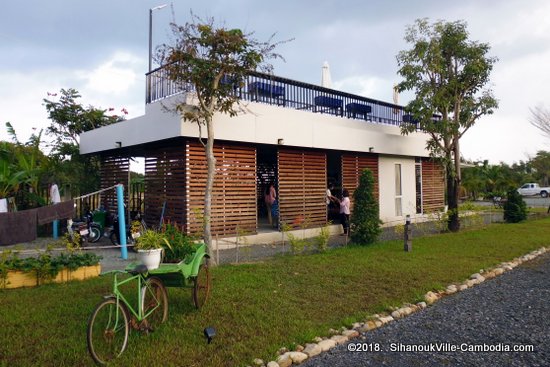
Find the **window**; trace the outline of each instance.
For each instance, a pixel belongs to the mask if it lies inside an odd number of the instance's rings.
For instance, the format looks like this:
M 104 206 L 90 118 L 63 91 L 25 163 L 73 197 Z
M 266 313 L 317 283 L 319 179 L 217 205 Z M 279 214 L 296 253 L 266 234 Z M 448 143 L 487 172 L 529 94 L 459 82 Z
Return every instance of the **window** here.
M 402 189 L 401 168 L 401 164 L 395 164 L 395 215 L 398 216 L 402 216 Z

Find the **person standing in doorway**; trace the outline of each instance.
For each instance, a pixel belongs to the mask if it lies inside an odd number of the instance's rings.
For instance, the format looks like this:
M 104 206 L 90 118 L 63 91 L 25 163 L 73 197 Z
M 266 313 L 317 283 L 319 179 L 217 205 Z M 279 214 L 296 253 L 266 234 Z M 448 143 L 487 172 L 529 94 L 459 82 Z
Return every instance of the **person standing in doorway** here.
M 344 188 L 342 192 L 342 200 L 335 199 L 340 203 L 340 213 L 341 223 L 343 228 L 343 232 L 342 236 L 348 236 L 350 227 L 350 203 L 349 194 L 348 190 Z
M 332 190 L 334 190 L 334 186 L 331 182 L 327 185 L 326 196 L 327 216 L 328 219 L 330 216 L 330 209 L 333 203 L 337 202 L 337 198 L 332 195 Z
M 272 210 L 272 206 L 276 200 L 277 196 L 275 188 L 272 182 L 266 188 L 264 196 L 264 198 L 267 210 L 269 225 L 273 226 Z

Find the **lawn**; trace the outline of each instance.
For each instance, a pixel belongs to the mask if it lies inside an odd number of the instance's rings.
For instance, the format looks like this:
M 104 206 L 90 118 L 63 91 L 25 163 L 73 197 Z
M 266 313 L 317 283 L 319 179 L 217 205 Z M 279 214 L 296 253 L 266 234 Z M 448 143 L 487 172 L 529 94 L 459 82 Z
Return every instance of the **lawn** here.
M 213 270 L 213 291 L 209 302 L 200 312 L 193 309 L 190 290 L 169 288 L 169 320 L 162 328 L 149 336 L 131 332 L 128 349 L 114 365 L 237 366 L 251 364 L 252 358 L 274 359 L 278 348 L 308 342 L 316 336 L 327 336 L 330 329 L 364 320 L 367 315 L 384 311 L 389 307 L 420 300 L 424 293 L 467 278 L 472 273 L 548 245 L 550 234 L 550 218 L 516 224 L 495 224 L 481 229 L 414 239 L 412 253 L 404 253 L 402 241 L 385 242 L 366 247 L 349 247 L 332 250 L 324 254 L 285 256 L 254 264 L 220 266 Z M 88 281 L 48 285 L 37 288 L 0 291 L 0 366 L 93 365 L 86 348 L 85 335 L 88 316 L 104 294 L 110 293 L 111 275 Z M 212 344 L 207 345 L 202 334 L 205 326 L 214 326 L 218 332 Z

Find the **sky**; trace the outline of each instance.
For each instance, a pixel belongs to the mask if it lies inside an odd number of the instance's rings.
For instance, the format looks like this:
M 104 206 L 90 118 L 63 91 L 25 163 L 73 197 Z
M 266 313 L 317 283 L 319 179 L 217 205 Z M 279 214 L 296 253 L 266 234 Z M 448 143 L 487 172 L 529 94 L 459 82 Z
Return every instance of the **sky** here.
M 274 74 L 307 83 L 320 84 L 323 61 L 329 62 L 333 88 L 371 98 L 392 102 L 392 86 L 400 81 L 396 59 L 397 52 L 411 48 L 404 40 L 406 27 L 419 18 L 450 21 L 463 20 L 467 22 L 470 39 L 491 44 L 489 55 L 499 58 L 492 72 L 490 85 L 501 107 L 492 115 L 483 117 L 462 137 L 461 148 L 463 157 L 472 160 L 487 160 L 494 164 L 519 162 L 535 155 L 538 150 L 550 150 L 550 141 L 529 123 L 530 109 L 538 105 L 549 107 L 550 71 L 550 2 L 543 0 L 469 0 L 455 1 L 435 0 L 407 1 L 368 0 L 279 0 L 275 2 L 252 0 L 203 0 L 199 2 L 155 0 L 28 0 L 3 2 L 0 10 L 0 140 L 10 140 L 4 122 L 11 122 L 21 142 L 26 142 L 31 134 L 47 127 L 49 123 L 43 101 L 51 93 L 58 93 L 61 88 L 73 88 L 80 91 L 82 104 L 117 111 L 128 110 L 127 119 L 143 115 L 145 104 L 145 76 L 148 66 L 149 9 L 167 3 L 167 7 L 153 11 L 153 46 L 170 41 L 170 21 L 183 24 L 190 19 L 190 11 L 201 17 L 213 17 L 217 24 L 252 32 L 257 40 L 266 40 L 275 33 L 275 40 L 294 40 L 280 45 L 277 50 L 286 60 L 274 62 Z M 405 93 L 400 96 L 400 104 L 406 104 L 412 95 Z

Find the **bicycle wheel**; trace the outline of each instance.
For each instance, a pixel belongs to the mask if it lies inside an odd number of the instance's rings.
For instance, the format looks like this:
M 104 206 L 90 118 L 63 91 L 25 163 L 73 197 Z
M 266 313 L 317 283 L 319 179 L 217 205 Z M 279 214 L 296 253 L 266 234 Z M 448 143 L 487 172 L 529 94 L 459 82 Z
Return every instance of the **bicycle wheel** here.
M 128 317 L 124 307 L 119 303 L 117 304 L 116 298 L 108 298 L 99 303 L 91 315 L 88 322 L 87 335 L 87 344 L 90 355 L 97 364 L 104 365 L 121 355 L 126 348 L 128 340 L 129 328 Z
M 146 331 L 155 331 L 159 326 L 167 320 L 168 312 L 168 301 L 167 292 L 162 282 L 159 278 L 154 277 L 147 279 L 146 284 L 141 288 L 142 306 L 143 314 L 145 318 L 147 327 Z
M 204 264 L 200 265 L 198 273 L 194 280 L 193 297 L 193 301 L 196 308 L 199 309 L 205 304 L 208 299 L 210 290 L 211 282 L 208 264 Z

